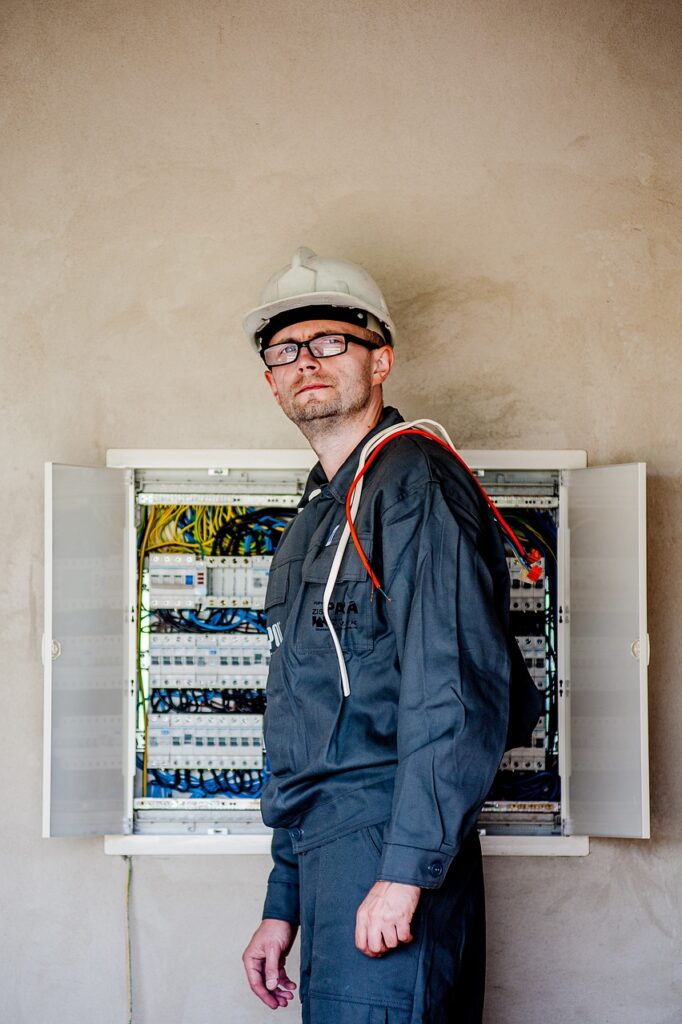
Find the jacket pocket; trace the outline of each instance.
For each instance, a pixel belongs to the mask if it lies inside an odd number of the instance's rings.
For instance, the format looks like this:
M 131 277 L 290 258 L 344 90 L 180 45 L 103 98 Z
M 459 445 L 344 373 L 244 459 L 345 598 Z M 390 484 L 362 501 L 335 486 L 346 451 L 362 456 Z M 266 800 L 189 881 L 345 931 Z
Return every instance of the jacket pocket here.
M 272 607 L 278 604 L 283 604 L 287 598 L 289 587 L 289 571 L 291 562 L 287 562 L 270 569 L 265 599 L 264 604 L 264 608 L 266 612 Z
M 300 577 L 301 558 L 293 558 L 271 568 L 264 605 L 268 624 L 267 629 L 271 650 L 271 658 L 267 684 L 267 704 L 264 720 L 264 743 L 272 773 L 275 777 L 291 775 L 302 764 L 306 764 L 307 754 L 305 740 L 301 726 L 301 711 L 292 692 L 287 667 L 280 652 L 288 617 L 288 604 L 295 595 L 295 590 Z
M 383 851 L 383 834 L 385 823 L 375 824 L 366 826 L 362 829 L 363 834 L 374 854 L 381 858 Z
M 326 609 L 343 650 L 350 652 L 364 653 L 374 650 L 375 622 L 370 578 L 351 540 L 344 554 L 336 581 Z M 302 566 L 302 590 L 295 647 L 299 653 L 334 650 L 332 638 L 325 616 L 324 593 L 338 546 L 330 545 L 313 548 L 308 552 Z M 371 552 L 371 535 L 359 535 L 362 547 L 369 560 Z

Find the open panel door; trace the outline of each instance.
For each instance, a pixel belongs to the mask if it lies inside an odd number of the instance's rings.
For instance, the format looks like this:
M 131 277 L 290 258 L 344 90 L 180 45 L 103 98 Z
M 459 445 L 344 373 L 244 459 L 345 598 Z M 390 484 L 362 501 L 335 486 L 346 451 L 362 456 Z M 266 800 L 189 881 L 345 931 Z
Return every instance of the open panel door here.
M 47 463 L 46 467 L 45 632 L 43 647 L 45 686 L 43 836 L 56 836 L 119 833 L 124 829 L 125 785 L 124 768 L 126 699 L 127 573 L 126 537 L 127 491 L 126 470 L 76 467 Z
M 578 835 L 646 838 L 650 835 L 649 796 L 647 690 L 648 640 L 646 616 L 646 524 L 645 467 L 644 463 L 566 471 L 570 589 L 570 682 L 569 686 L 571 767 L 568 783 L 570 806 L 569 831 Z

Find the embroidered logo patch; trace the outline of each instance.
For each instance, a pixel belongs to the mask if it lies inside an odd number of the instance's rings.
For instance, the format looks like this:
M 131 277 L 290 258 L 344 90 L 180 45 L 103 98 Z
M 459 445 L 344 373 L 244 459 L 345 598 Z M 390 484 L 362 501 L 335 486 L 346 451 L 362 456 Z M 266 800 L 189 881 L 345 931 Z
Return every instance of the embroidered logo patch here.
M 271 652 L 273 651 L 281 645 L 283 637 L 280 623 L 279 621 L 270 626 L 267 627 L 267 632 L 271 647 Z

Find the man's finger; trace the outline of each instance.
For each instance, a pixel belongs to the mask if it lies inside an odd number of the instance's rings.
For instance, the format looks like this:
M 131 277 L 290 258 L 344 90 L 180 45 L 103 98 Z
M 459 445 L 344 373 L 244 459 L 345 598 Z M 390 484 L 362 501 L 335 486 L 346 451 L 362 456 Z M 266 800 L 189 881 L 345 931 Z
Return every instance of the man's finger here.
M 383 940 L 381 929 L 378 925 L 370 921 L 368 932 L 367 944 L 369 952 L 370 952 L 376 955 L 384 953 L 386 950 L 386 946 Z
M 293 990 L 297 988 L 297 984 L 292 980 L 288 976 L 284 968 L 285 967 L 281 967 L 279 977 L 279 984 L 280 988 L 290 989 Z
M 280 1005 L 286 1005 L 292 999 L 294 995 L 293 991 L 296 987 L 295 983 L 288 978 L 283 967 L 280 967 L 277 987 L 273 994 L 280 1000 Z
M 401 922 L 396 927 L 396 931 L 398 940 L 403 943 L 408 943 L 414 940 L 412 935 L 409 922 Z
M 368 943 L 368 918 L 365 912 L 358 912 L 356 919 L 356 923 L 355 942 L 356 946 L 361 952 L 370 957 L 376 957 L 381 955 L 381 953 L 372 952 Z
M 277 988 L 280 972 L 280 958 L 281 952 L 278 946 L 272 945 L 265 946 L 265 980 L 266 988 L 271 991 Z
M 254 960 L 250 964 L 245 963 L 245 968 L 248 982 L 251 989 L 266 1005 L 273 1009 L 277 1007 L 279 1003 L 275 996 L 268 992 L 263 982 L 262 969 L 262 961 L 259 962 Z
M 367 953 L 367 929 L 365 916 L 359 912 L 356 915 L 355 942 L 356 947 L 363 953 Z

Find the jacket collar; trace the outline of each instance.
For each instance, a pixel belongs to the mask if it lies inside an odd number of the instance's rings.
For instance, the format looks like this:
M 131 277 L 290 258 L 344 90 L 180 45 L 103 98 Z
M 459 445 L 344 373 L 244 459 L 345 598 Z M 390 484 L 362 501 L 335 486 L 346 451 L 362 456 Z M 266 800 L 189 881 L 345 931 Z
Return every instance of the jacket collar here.
M 383 429 L 405 421 L 398 410 L 391 406 L 383 407 L 381 416 L 377 424 L 363 438 L 349 456 L 329 482 L 319 460 L 309 474 L 304 494 L 299 504 L 299 508 L 305 507 L 315 491 L 326 489 L 340 504 L 345 504 L 346 496 L 355 475 L 360 452 L 368 440 Z

